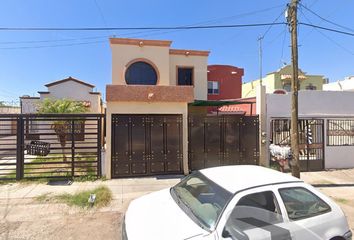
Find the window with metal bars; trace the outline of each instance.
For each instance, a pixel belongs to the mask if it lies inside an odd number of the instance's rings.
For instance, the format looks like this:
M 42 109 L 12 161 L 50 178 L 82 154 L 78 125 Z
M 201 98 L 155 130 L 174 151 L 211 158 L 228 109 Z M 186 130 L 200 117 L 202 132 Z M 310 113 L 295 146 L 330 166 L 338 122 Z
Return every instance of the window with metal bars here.
M 354 120 L 350 120 L 346 119 L 347 120 L 337 119 L 330 119 L 328 120 L 327 121 L 327 146 L 354 146 Z

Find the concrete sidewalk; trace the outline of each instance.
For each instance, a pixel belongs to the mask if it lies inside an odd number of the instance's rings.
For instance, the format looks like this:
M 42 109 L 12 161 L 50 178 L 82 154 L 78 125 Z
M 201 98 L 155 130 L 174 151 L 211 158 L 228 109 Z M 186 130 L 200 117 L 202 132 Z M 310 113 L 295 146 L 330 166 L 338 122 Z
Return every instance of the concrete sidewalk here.
M 4 185 L 0 185 L 0 202 L 8 199 L 19 201 L 27 202 L 32 199 L 41 195 L 49 193 L 54 194 L 73 193 L 84 190 L 88 190 L 103 185 L 108 187 L 112 192 L 114 201 L 117 205 L 115 207 L 121 208 L 125 202 L 129 202 L 130 200 L 148 193 L 170 187 L 179 182 L 182 176 L 170 176 L 166 177 L 159 177 L 137 178 L 118 179 L 102 181 L 101 180 L 80 182 L 74 182 L 70 185 L 68 185 L 63 182 L 55 182 L 51 184 L 39 183 L 34 182 L 32 183 L 12 183 Z

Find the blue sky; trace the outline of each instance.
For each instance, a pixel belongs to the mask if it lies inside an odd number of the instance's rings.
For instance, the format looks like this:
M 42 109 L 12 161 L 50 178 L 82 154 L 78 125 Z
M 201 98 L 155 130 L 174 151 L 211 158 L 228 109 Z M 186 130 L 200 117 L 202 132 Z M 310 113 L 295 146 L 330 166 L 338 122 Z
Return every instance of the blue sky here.
M 98 91 L 104 92 L 105 85 L 111 83 L 111 54 L 108 39 L 110 35 L 151 39 L 173 40 L 172 48 L 210 50 L 209 64 L 228 64 L 245 68 L 244 82 L 258 78 L 259 74 L 258 44 L 256 39 L 266 31 L 268 27 L 257 28 L 168 31 L 104 31 L 90 32 L 56 31 L 40 32 L 0 31 L 0 101 L 18 100 L 18 97 L 25 94 L 36 95 L 37 91 L 46 90 L 43 84 L 71 76 L 96 85 Z M 2 0 L 0 4 L 0 27 L 121 27 L 202 25 L 272 22 L 282 13 L 288 1 L 281 0 L 215 1 L 198 0 L 188 1 L 184 0 L 174 1 L 159 0 L 149 1 L 91 0 L 63 0 L 59 1 L 37 0 Z M 345 76 L 354 75 L 354 37 L 316 30 L 300 25 L 299 32 L 299 64 L 303 71 L 313 74 L 321 74 L 333 81 L 344 78 Z M 290 63 L 289 33 L 286 26 L 273 26 L 263 40 L 263 75 L 279 68 L 283 62 Z M 323 0 L 302 0 L 302 4 L 324 17 L 353 29 L 352 11 L 354 7 L 354 1 L 344 0 L 331 1 Z M 325 22 L 305 10 L 299 11 L 299 21 L 310 22 L 323 26 L 338 28 Z M 284 15 L 281 15 L 278 21 L 284 21 Z

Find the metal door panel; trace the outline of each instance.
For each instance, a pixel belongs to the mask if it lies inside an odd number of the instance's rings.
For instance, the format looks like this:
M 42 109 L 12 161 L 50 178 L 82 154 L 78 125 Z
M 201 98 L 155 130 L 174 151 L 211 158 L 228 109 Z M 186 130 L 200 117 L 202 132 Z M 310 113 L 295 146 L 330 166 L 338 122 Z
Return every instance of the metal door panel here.
M 182 170 L 181 166 L 181 162 L 179 161 L 170 161 L 168 162 L 167 163 L 167 172 L 169 172 L 180 173 Z
M 150 169 L 151 173 L 156 174 L 160 173 L 164 173 L 165 171 L 165 162 L 163 161 L 159 162 L 155 161 L 150 163 Z
M 240 164 L 240 136 L 239 131 L 240 131 L 239 127 L 241 117 L 239 116 L 235 116 L 233 117 L 225 117 L 224 122 L 224 154 L 223 165 L 233 165 Z
M 145 162 L 133 162 L 131 165 L 131 173 L 134 175 L 143 175 L 147 173 L 147 163 Z
M 189 115 L 188 136 L 188 156 L 189 166 L 190 170 L 195 170 L 205 168 L 205 145 L 204 140 L 205 136 L 204 131 L 205 126 L 204 123 L 204 116 L 194 115 L 190 116 Z
M 116 161 L 112 167 L 114 171 L 112 175 L 115 176 L 125 175 L 129 176 L 131 172 L 130 170 L 130 166 L 129 162 L 125 163 L 116 163 Z
M 151 138 L 150 145 L 150 159 L 149 157 L 150 163 L 150 169 L 151 173 L 163 173 L 165 170 L 165 147 L 164 134 L 165 136 L 164 129 L 164 119 L 161 115 L 157 115 L 155 116 L 151 116 L 149 117 L 150 125 L 150 140 Z
M 141 174 L 145 174 L 147 173 L 146 152 L 147 151 L 146 140 L 148 134 L 147 130 L 146 121 L 146 116 L 144 115 L 132 115 L 131 117 L 130 115 L 131 123 L 131 140 L 130 138 L 131 146 L 131 173 L 132 175 Z
M 205 163 L 205 167 L 211 167 L 220 166 L 221 164 L 223 155 L 221 147 L 222 123 L 222 118 L 216 117 L 207 117 L 205 120 L 205 150 L 207 154 L 206 156 Z
M 258 134 L 259 128 L 258 117 L 250 116 L 246 117 L 242 117 L 241 130 L 241 164 L 251 164 L 258 165 L 259 163 L 259 145 L 258 138 L 259 132 Z
M 112 177 L 123 175 L 130 175 L 130 148 L 131 150 L 130 141 L 130 120 L 128 116 L 122 116 L 112 115 L 112 149 L 111 153 L 112 163 Z
M 165 140 L 165 160 L 167 163 L 167 167 L 166 172 L 182 172 L 181 166 L 181 162 L 183 161 L 183 149 L 182 144 L 183 146 L 182 140 L 183 142 L 182 135 L 182 116 L 166 116 L 164 122 L 165 136 L 164 134 Z

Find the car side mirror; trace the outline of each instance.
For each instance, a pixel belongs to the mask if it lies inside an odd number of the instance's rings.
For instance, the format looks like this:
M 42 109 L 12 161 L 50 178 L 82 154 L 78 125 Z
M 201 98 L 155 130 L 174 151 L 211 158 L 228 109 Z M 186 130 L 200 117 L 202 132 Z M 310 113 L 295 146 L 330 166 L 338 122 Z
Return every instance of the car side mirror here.
M 223 230 L 222 235 L 223 238 L 231 238 L 232 240 L 232 237 L 230 233 L 226 228 L 226 226 Z

